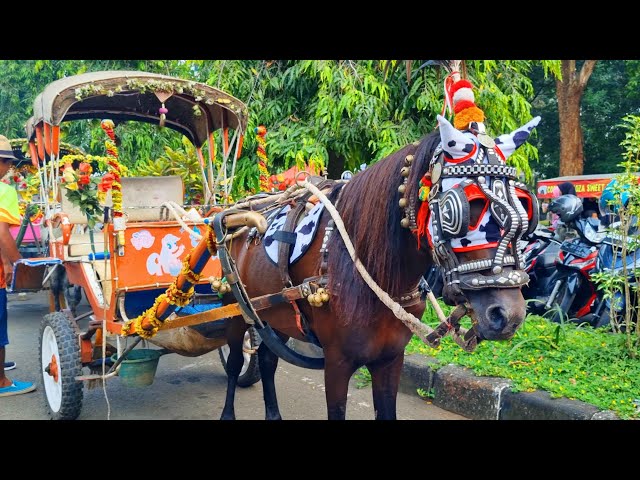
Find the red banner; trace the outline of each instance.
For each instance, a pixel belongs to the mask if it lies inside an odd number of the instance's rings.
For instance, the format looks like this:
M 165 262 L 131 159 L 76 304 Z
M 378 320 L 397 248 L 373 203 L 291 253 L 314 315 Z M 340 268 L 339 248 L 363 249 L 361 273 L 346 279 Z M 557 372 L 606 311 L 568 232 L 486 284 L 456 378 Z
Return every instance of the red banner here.
M 603 190 L 612 179 L 612 177 L 602 177 L 600 178 L 594 178 L 586 180 L 579 180 L 577 179 L 569 181 L 574 185 L 578 197 L 585 198 L 593 197 L 594 198 L 599 198 Z M 553 198 L 553 190 L 555 186 L 568 181 L 567 179 L 550 179 L 548 180 L 538 181 L 537 194 L 538 199 Z

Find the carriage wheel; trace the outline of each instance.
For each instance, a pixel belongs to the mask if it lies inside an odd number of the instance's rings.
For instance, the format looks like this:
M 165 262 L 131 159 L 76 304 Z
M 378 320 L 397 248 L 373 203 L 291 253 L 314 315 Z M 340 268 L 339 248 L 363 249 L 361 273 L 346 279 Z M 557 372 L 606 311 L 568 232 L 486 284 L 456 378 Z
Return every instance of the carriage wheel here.
M 82 382 L 76 381 L 75 377 L 81 374 L 82 369 L 80 347 L 77 335 L 77 326 L 62 312 L 54 312 L 44 316 L 40 328 L 39 344 L 41 371 L 41 381 L 45 395 L 45 406 L 50 417 L 55 420 L 75 420 L 80 414 L 83 395 Z
M 243 387 L 248 387 L 256 383 L 261 379 L 258 362 L 257 354 L 249 352 L 255 351 L 259 345 L 261 339 L 254 327 L 249 327 L 245 333 L 243 344 L 243 352 L 244 362 L 238 380 L 238 386 Z M 227 361 L 230 351 L 229 346 L 225 344 L 218 349 L 223 366 L 227 372 Z

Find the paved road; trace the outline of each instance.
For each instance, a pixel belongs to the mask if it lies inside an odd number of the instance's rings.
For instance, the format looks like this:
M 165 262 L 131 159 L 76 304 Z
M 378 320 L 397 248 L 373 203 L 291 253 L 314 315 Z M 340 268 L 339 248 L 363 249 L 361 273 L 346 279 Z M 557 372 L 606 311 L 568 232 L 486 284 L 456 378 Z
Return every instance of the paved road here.
M 199 357 L 186 357 L 175 354 L 164 355 L 160 359 L 153 385 L 141 388 L 122 386 L 118 377 L 107 380 L 105 389 L 100 386 L 90 389 L 87 384 L 83 390 L 84 396 L 79 420 L 218 420 L 223 406 L 226 384 L 226 376 L 217 350 Z M 10 378 L 33 381 L 38 379 L 38 340 L 40 319 L 49 311 L 45 291 L 20 297 L 16 294 L 9 294 L 9 335 L 11 343 L 7 348 L 7 360 L 15 360 L 19 367 L 7 373 Z M 326 420 L 326 408 L 324 396 L 323 371 L 303 369 L 280 360 L 276 379 L 280 409 L 284 419 L 305 420 Z M 43 407 L 44 398 L 43 389 L 39 388 L 36 392 L 0 399 L 0 420 L 43 420 L 48 418 Z M 417 396 L 400 393 L 398 399 L 398 419 L 403 420 L 462 420 L 466 418 L 431 405 Z M 260 420 L 264 418 L 261 382 L 250 387 L 237 390 L 235 411 L 237 419 Z M 347 420 L 368 420 L 374 418 L 370 386 L 356 388 L 357 378 L 352 378 L 347 409 Z M 83 302 L 80 312 L 87 309 L 87 305 Z

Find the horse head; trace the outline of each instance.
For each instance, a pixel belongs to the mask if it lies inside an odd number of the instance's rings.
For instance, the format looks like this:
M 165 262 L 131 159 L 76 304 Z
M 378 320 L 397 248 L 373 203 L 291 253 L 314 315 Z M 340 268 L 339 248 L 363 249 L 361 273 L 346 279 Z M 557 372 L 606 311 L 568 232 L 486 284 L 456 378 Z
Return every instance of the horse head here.
M 541 117 L 537 117 L 511 133 L 492 138 L 486 134 L 483 122 L 470 122 L 464 130 L 457 129 L 442 116 L 438 116 L 440 141 L 433 151 L 423 152 L 429 159 L 408 177 L 412 188 L 407 185 L 407 193 L 418 197 L 412 205 L 419 210 L 411 209 L 404 223 L 420 237 L 426 237 L 436 263 L 440 266 L 444 279 L 443 298 L 448 305 L 466 305 L 478 340 L 499 340 L 511 338 L 526 316 L 526 304 L 520 290 L 528 281 L 521 254 L 517 248 L 517 240 L 536 229 L 538 209 L 537 200 L 517 178 L 515 168 L 506 165 L 506 159 L 525 142 Z

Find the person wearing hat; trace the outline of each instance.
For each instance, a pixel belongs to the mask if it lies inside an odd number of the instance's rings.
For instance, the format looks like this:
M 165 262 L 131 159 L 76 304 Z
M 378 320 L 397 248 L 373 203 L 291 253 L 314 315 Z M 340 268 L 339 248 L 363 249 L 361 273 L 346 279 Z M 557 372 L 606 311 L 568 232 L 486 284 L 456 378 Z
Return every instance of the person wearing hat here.
M 6 377 L 5 370 L 15 368 L 15 364 L 11 362 L 5 363 L 5 347 L 9 344 L 8 333 L 7 284 L 11 282 L 13 271 L 13 263 L 22 257 L 10 232 L 10 226 L 20 225 L 20 218 L 17 193 L 13 187 L 0 181 L 0 260 L 0 319 L 0 397 L 16 395 L 33 391 L 37 388 L 30 382 L 12 380 Z M 14 154 L 9 140 L 4 136 L 0 134 L 0 178 L 4 177 L 13 165 L 19 165 L 20 161 Z

